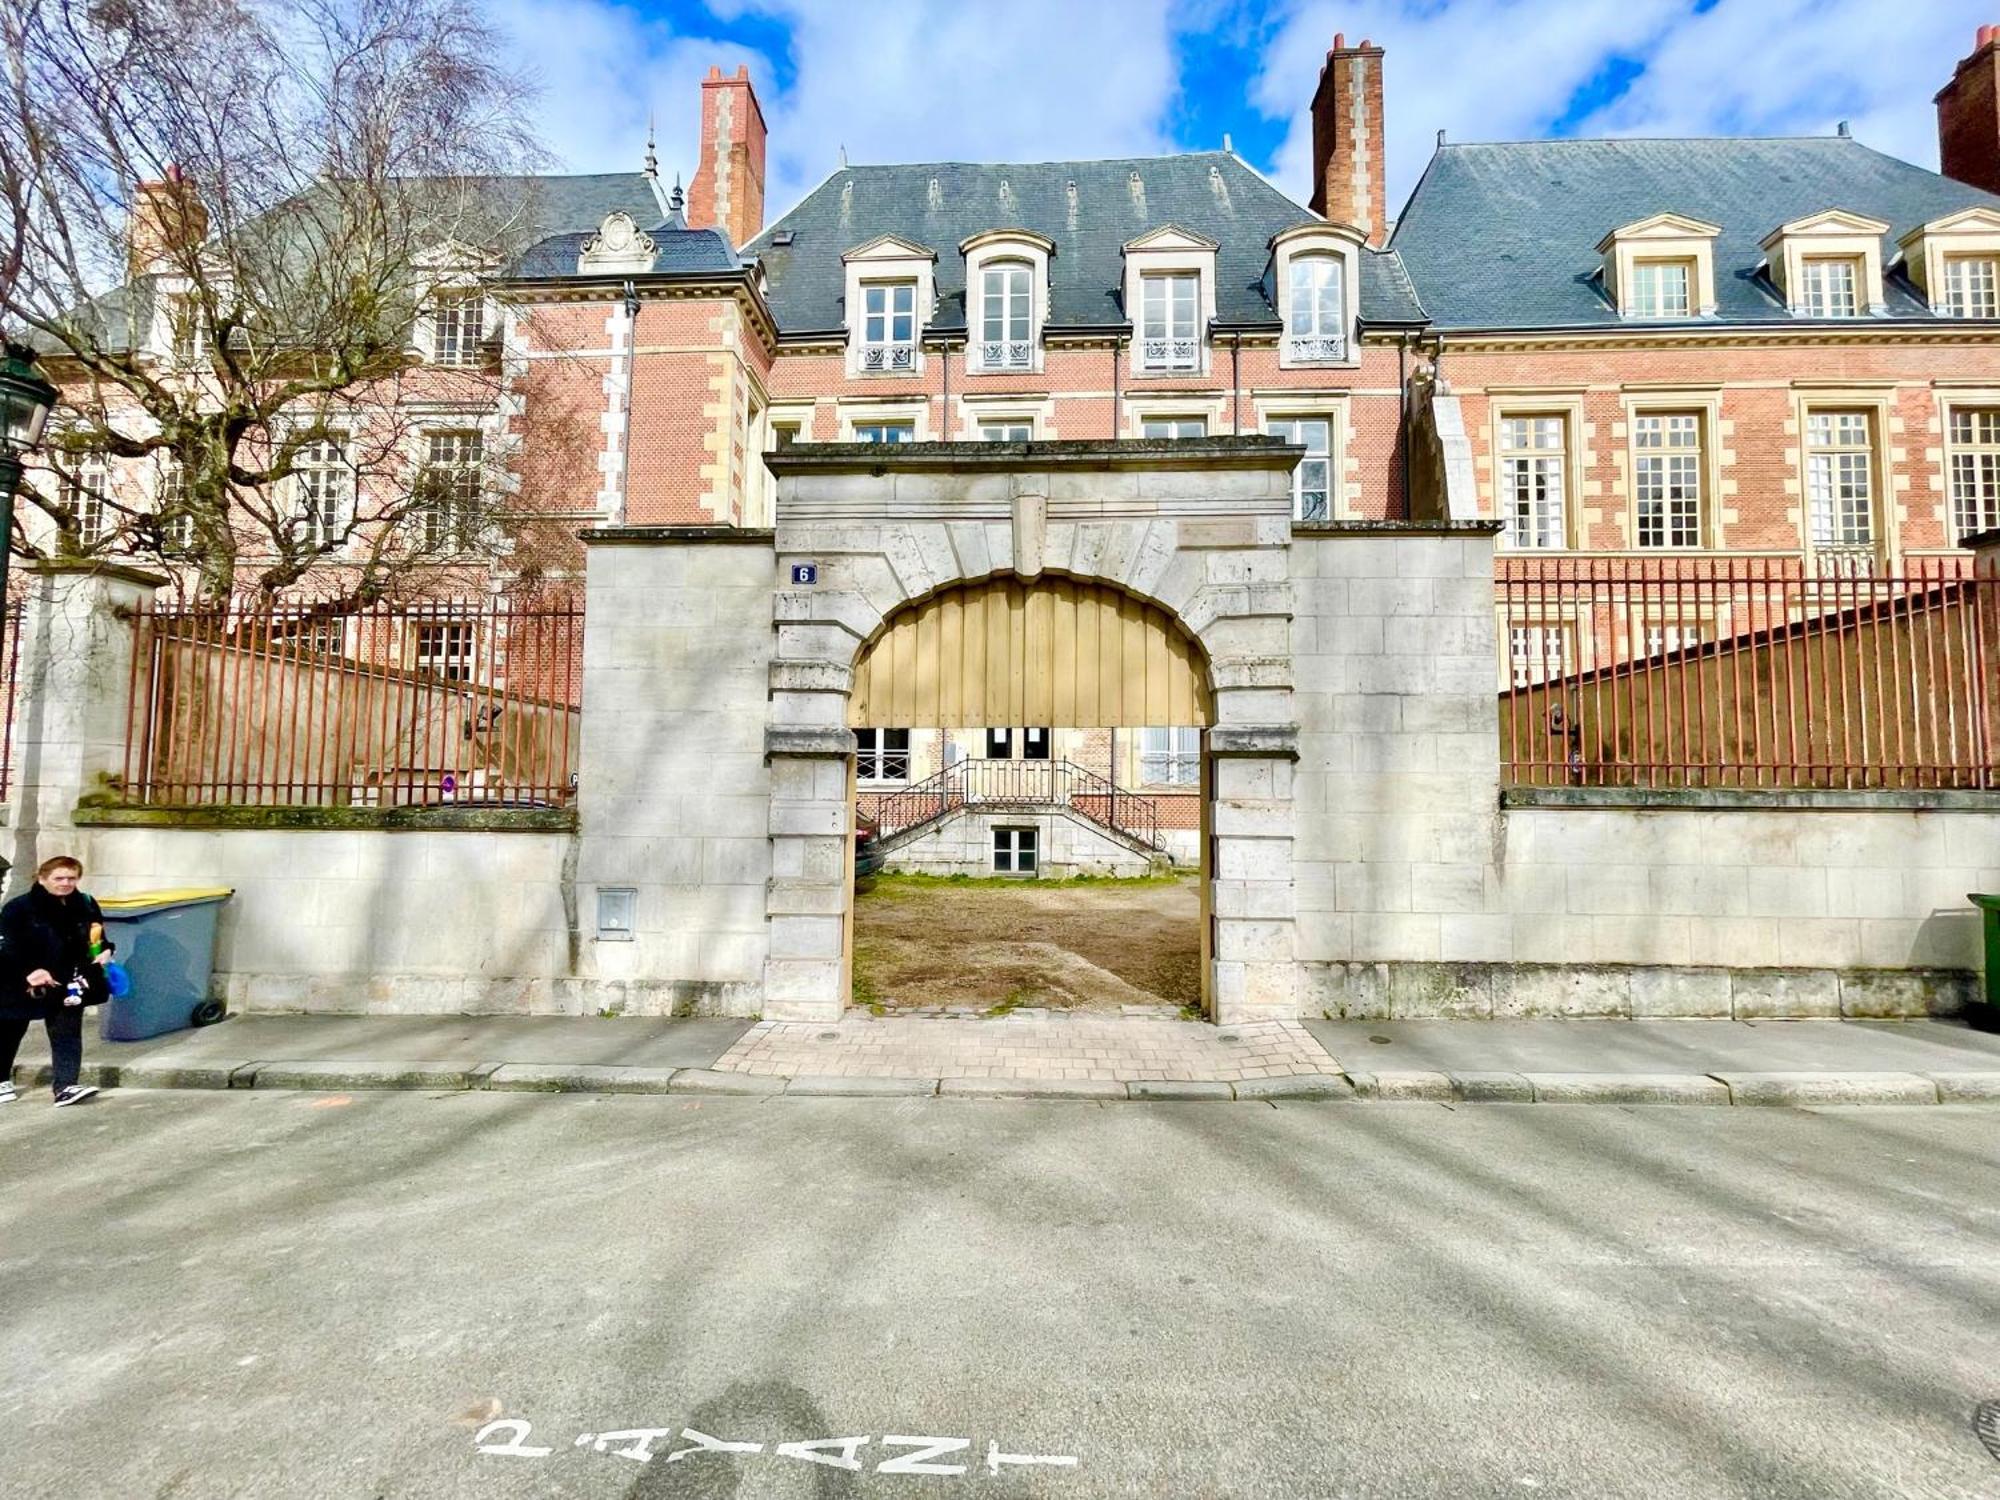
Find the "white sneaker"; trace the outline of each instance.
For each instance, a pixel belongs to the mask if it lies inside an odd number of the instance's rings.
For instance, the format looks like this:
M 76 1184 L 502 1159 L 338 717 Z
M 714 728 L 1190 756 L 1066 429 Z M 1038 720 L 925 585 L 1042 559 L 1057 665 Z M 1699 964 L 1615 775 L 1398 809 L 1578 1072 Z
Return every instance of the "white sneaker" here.
M 54 1107 L 63 1107 L 79 1103 L 99 1093 L 97 1087 L 78 1084 L 69 1086 L 56 1093 L 54 1100 Z
M 15 1085 L 9 1080 L 0 1080 L 0 1104 L 14 1102 L 17 1097 L 17 1091 Z

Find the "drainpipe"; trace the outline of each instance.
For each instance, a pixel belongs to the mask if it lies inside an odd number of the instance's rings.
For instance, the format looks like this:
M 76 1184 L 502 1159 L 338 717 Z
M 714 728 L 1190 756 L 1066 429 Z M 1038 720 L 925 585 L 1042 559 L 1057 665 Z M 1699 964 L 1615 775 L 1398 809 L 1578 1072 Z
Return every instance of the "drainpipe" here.
M 950 405 L 949 370 L 949 344 L 947 340 L 940 348 L 940 359 L 942 375 L 942 407 L 940 421 L 940 432 L 942 441 L 952 441 L 952 425 Z
M 639 299 L 634 281 L 627 279 L 623 289 L 623 306 L 627 321 L 627 348 L 625 352 L 623 433 L 621 442 L 618 525 L 626 525 L 629 514 L 629 481 L 636 347 L 636 324 L 639 308 Z
M 1118 439 L 1122 422 L 1122 412 L 1120 378 L 1120 359 L 1123 342 L 1122 334 L 1114 334 L 1113 343 L 1112 386 L 1113 408 L 1110 438 L 1114 441 Z
M 1241 385 L 1240 380 L 1240 332 L 1232 333 L 1232 381 L 1231 398 L 1232 420 L 1232 435 L 1241 435 L 1240 412 Z
M 1411 470 L 1411 433 L 1412 411 L 1410 400 L 1408 361 L 1410 349 L 1410 336 L 1406 334 L 1399 342 L 1399 382 L 1401 469 L 1405 518 L 1412 519 Z

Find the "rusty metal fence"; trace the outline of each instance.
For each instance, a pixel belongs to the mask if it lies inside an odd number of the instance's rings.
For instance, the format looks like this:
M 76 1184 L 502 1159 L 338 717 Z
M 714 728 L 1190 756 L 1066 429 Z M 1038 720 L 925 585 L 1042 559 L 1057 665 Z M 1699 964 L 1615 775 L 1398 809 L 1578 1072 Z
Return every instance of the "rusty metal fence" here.
M 132 802 L 172 806 L 373 807 L 433 806 L 562 807 L 574 799 L 584 613 L 580 602 L 494 598 L 353 609 L 308 601 L 269 605 L 146 608 L 138 611 L 124 762 L 123 793 Z
M 2000 681 L 2000 578 L 1974 576 L 1968 557 L 1907 559 L 1893 574 L 1849 560 L 1810 566 L 1798 558 L 1500 558 L 1497 567 L 1501 758 L 1504 783 L 1517 787 L 1607 786 L 1753 789 L 2000 788 Z

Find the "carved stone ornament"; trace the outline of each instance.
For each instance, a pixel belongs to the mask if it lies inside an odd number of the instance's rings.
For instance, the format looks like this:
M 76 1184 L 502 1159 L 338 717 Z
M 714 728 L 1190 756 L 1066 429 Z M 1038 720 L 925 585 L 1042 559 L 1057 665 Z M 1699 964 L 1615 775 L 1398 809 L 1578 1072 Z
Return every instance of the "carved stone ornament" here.
M 601 222 L 598 232 L 585 243 L 579 259 L 579 273 L 651 271 L 657 248 L 652 238 L 640 230 L 630 216 L 621 211 L 614 211 Z

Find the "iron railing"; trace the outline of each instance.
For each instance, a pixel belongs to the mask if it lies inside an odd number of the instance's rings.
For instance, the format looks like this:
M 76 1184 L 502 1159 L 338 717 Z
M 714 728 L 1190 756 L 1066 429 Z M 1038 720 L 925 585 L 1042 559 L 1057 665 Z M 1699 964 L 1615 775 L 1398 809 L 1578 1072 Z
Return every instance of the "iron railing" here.
M 976 806 L 1002 810 L 1067 808 L 1096 823 L 1127 835 L 1158 851 L 1161 847 L 1158 809 L 1152 797 L 1117 787 L 1111 780 L 1065 759 L 967 759 L 951 765 L 909 788 L 876 794 L 874 820 L 883 839 L 936 820 L 956 808 Z
M 1968 557 L 1907 558 L 1896 567 L 1780 557 L 1499 559 L 1497 569 L 1501 757 L 1505 781 L 1514 786 L 1825 789 L 1999 788 L 2000 578 L 1973 576 Z
M 353 609 L 325 601 L 138 609 L 122 787 L 129 801 L 162 805 L 547 807 L 568 805 L 574 797 L 584 609 L 579 601 L 524 601 L 496 598 Z

